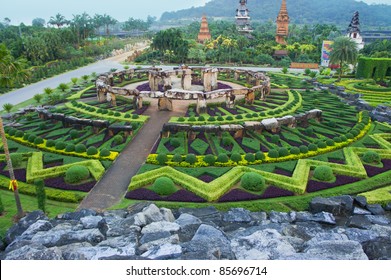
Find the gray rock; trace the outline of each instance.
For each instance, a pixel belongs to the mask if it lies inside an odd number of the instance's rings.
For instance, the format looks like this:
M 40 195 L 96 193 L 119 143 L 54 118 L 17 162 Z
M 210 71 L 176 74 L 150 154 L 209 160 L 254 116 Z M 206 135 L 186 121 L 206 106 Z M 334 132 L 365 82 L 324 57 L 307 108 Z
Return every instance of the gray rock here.
M 377 233 L 370 230 L 364 230 L 356 228 L 349 228 L 345 230 L 345 233 L 351 241 L 356 241 L 360 243 L 363 243 L 367 241 L 373 240 L 379 237 L 379 236 Z
M 325 232 L 323 233 L 319 233 L 317 234 L 311 239 L 305 243 L 305 246 L 309 247 L 314 246 L 319 243 L 321 242 L 328 241 L 347 241 L 349 240 L 347 236 L 344 234 L 332 232 Z
M 143 254 L 142 253 L 142 257 L 143 257 L 156 260 L 163 260 L 179 258 L 182 254 L 182 250 L 181 246 L 172 244 L 165 244 L 163 245 L 154 247 Z
M 141 231 L 142 234 L 153 233 L 164 231 L 170 232 L 172 233 L 176 233 L 180 230 L 180 226 L 178 224 L 174 223 L 166 222 L 167 221 L 164 221 L 160 222 L 154 222 L 144 227 Z
M 363 243 L 362 246 L 364 251 L 370 260 L 391 260 L 391 240 L 388 238 L 379 238 L 377 239 L 371 240 Z
M 231 243 L 232 250 L 238 260 L 272 260 L 279 259 L 283 256 L 288 256 L 296 253 L 294 247 L 286 240 L 285 240 L 281 234 L 274 230 L 267 229 L 263 231 L 258 231 L 251 235 L 232 240 Z
M 141 202 L 132 205 L 127 208 L 128 217 L 132 216 L 138 213 L 144 211 L 142 210 L 146 208 L 153 203 L 149 202 Z
M 374 224 L 376 225 L 372 225 L 371 230 L 376 233 L 380 237 L 390 238 L 391 234 L 391 227 L 387 226 L 385 226 Z
M 368 211 L 358 207 L 355 207 L 353 213 L 355 215 L 369 215 L 372 213 Z
M 165 244 L 178 244 L 179 242 L 179 235 L 177 234 L 173 235 L 171 235 L 168 237 L 161 239 L 156 240 L 146 243 L 142 245 L 138 248 L 140 252 L 144 252 L 153 249 L 154 247 L 158 247 L 161 246 Z
M 185 226 L 195 225 L 199 225 L 203 222 L 200 219 L 192 215 L 185 213 L 183 215 L 182 213 L 176 221 L 175 219 L 175 223 L 179 224 L 181 227 L 182 228 L 187 227 Z
M 73 252 L 76 256 L 78 255 L 83 260 L 99 260 L 103 258 L 106 258 L 114 256 L 123 255 L 127 255 L 117 248 L 113 248 L 108 246 L 99 246 L 97 247 L 85 247 L 79 248 L 75 251 Z
M 173 222 L 175 221 L 175 218 L 171 210 L 166 208 L 161 208 L 160 211 L 161 215 L 162 213 L 163 219 L 164 221 Z
M 208 206 L 210 207 L 202 208 L 180 208 L 179 210 L 179 214 L 181 214 L 186 213 L 194 216 L 197 217 L 203 221 L 203 223 L 213 224 L 220 225 L 222 220 L 222 216 L 220 212 L 214 207 L 212 206 Z
M 118 249 L 121 253 L 121 255 L 131 256 L 136 254 L 137 248 L 137 236 L 135 235 L 129 235 L 127 236 L 114 237 L 103 241 L 96 246 L 99 247 L 110 247 L 116 249 Z
M 252 221 L 252 218 L 249 211 L 242 208 L 233 208 L 223 215 L 223 221 L 231 223 L 248 223 Z
M 310 210 L 312 213 L 327 212 L 331 213 L 334 215 L 339 216 L 343 216 L 343 215 L 347 216 L 352 214 L 353 212 L 353 198 L 349 196 L 340 196 L 338 197 L 334 197 L 328 198 L 318 197 L 313 199 L 310 204 Z
M 145 208 L 144 208 L 142 213 L 144 216 L 147 222 L 147 224 L 155 222 L 159 222 L 164 220 L 163 217 L 163 216 L 159 209 L 155 204 L 152 204 Z
M 56 248 L 59 248 L 62 252 L 62 253 L 64 260 L 87 260 L 86 256 L 78 251 L 81 248 L 88 248 L 93 247 L 90 243 L 84 242 L 82 243 L 75 243 L 59 247 Z
M 361 215 L 357 215 L 349 218 L 346 225 L 349 227 L 351 227 L 363 229 L 368 229 L 370 228 L 372 224 L 368 217 L 366 216 Z
M 389 203 L 383 208 L 387 211 L 391 211 L 391 203 Z
M 95 216 L 97 215 L 96 211 L 95 211 L 91 209 L 82 209 L 82 210 L 75 212 L 70 212 L 62 214 L 57 216 L 58 219 L 65 220 L 74 220 L 78 221 L 83 217 L 91 216 Z
M 183 259 L 192 259 L 196 260 L 205 259 L 234 259 L 234 255 L 231 250 L 230 242 L 223 232 L 209 225 L 202 224 L 198 229 L 191 241 L 182 244 L 183 252 Z
M 336 223 L 335 216 L 334 218 L 333 214 L 326 212 L 321 212 L 314 214 L 313 214 L 306 212 L 298 212 L 297 214 L 296 212 L 296 217 L 297 221 L 302 222 L 315 222 L 333 225 L 337 224 Z
M 263 222 L 267 221 L 267 214 L 264 212 L 250 212 L 250 215 L 253 220 L 259 223 L 263 223 Z
M 381 205 L 377 204 L 369 204 L 365 207 L 374 215 L 384 215 L 385 213 L 385 212 Z
M 299 238 L 305 240 L 303 241 L 308 241 L 314 237 L 319 233 L 324 232 L 324 231 L 321 226 L 317 223 L 313 222 L 308 222 L 306 223 L 297 223 L 294 225 L 289 225 L 283 229 L 282 234 L 286 236 L 291 236 Z
M 100 216 L 89 216 L 85 217 L 82 217 L 80 220 L 82 224 L 84 229 L 89 229 L 98 228 L 99 222 L 100 224 L 103 220 L 104 219 Z
M 113 220 L 106 218 L 108 229 L 106 235 L 109 237 L 113 237 L 131 234 L 132 233 L 141 231 L 140 227 L 134 225 L 135 221 L 134 217 L 128 217 L 130 218 L 122 219 L 113 219 Z
M 47 247 L 56 247 L 65 245 L 73 243 L 88 242 L 94 245 L 99 243 L 105 239 L 105 236 L 97 229 L 88 229 L 86 230 L 75 231 L 63 230 L 53 230 L 46 232 L 38 232 L 31 240 L 36 243 L 41 244 Z
M 31 240 L 27 240 L 19 239 L 19 238 L 15 240 L 5 248 L 5 253 L 8 253 L 12 251 L 17 250 L 25 246 L 29 246 L 33 245 L 33 242 Z
M 49 220 L 41 210 L 38 211 L 35 211 L 28 214 L 23 218 L 16 224 L 11 227 L 7 232 L 4 239 L 6 244 L 10 244 L 11 242 L 15 240 L 15 238 L 22 235 L 31 225 L 35 223 L 39 220 Z
M 28 237 L 30 237 L 38 232 L 43 231 L 48 231 L 53 228 L 53 226 L 49 221 L 45 220 L 39 220 L 30 226 L 28 228 L 24 233 L 23 231 L 22 237 L 30 236 Z
M 150 243 L 151 242 L 156 240 L 163 239 L 167 238 L 171 236 L 171 233 L 167 231 L 158 231 L 160 232 L 155 232 L 143 234 L 140 240 L 139 239 L 140 244 Z
M 325 241 L 310 245 L 304 252 L 304 253 L 308 255 L 313 259 L 326 260 L 368 260 L 367 256 L 364 252 L 362 247 L 359 242 L 351 241 Z
M 367 205 L 367 201 L 366 197 L 362 196 L 357 196 L 354 198 L 354 202 L 359 206 L 363 208 L 365 208 Z
M 370 221 L 371 223 L 381 225 L 387 225 L 391 224 L 391 220 L 387 217 L 383 215 L 377 216 L 379 215 L 368 215 L 367 217 Z
M 296 212 L 283 213 L 272 211 L 271 211 L 269 215 L 270 221 L 274 223 L 291 223 L 296 221 Z
M 52 248 L 48 249 L 42 246 L 43 247 L 35 246 L 25 246 L 17 250 L 15 250 L 6 255 L 6 260 L 63 260 L 62 253 L 58 248 Z
M 126 218 L 126 217 L 128 214 L 128 212 L 124 210 L 108 210 L 110 211 L 105 211 L 103 214 L 104 217 L 111 217 L 122 218 Z
M 133 217 L 127 219 L 133 219 L 132 224 L 136 226 L 142 227 L 148 224 L 148 222 L 146 216 L 145 217 L 144 213 L 138 213 L 133 216 Z

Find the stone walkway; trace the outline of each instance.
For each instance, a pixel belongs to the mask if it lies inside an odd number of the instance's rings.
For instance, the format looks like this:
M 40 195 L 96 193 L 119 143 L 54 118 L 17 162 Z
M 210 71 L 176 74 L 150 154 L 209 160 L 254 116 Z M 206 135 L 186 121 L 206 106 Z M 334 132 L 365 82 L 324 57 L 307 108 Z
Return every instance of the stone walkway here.
M 184 114 L 180 110 L 173 112 L 161 111 L 157 111 L 157 105 L 153 102 L 145 112 L 144 115 L 150 116 L 149 120 L 140 130 L 136 136 L 126 148 L 121 152 L 119 156 L 106 173 L 79 206 L 79 209 L 93 209 L 99 211 L 106 209 L 118 203 L 125 194 L 131 179 L 138 171 L 141 166 L 145 161 L 155 143 L 158 139 L 164 123 L 167 123 L 172 116 L 179 116 Z

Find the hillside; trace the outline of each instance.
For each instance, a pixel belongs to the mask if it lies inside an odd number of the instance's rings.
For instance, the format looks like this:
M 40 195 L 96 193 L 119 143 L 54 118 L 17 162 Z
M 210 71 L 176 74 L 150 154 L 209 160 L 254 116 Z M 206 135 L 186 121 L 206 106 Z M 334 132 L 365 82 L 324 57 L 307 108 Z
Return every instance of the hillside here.
M 324 1 L 302 0 L 288 0 L 287 5 L 292 23 L 304 24 L 305 23 L 331 23 L 339 25 L 346 25 L 349 23 L 354 11 L 360 12 L 362 26 L 391 26 L 391 5 L 369 5 L 363 2 L 359 2 L 352 0 L 332 0 Z M 210 17 L 215 17 L 233 19 L 239 0 L 212 0 L 203 7 L 194 7 L 174 12 L 164 12 L 160 21 L 168 21 L 193 18 L 199 18 L 204 14 Z M 249 0 L 248 5 L 253 20 L 264 21 L 272 20 L 274 21 L 277 15 L 281 4 L 281 0 Z

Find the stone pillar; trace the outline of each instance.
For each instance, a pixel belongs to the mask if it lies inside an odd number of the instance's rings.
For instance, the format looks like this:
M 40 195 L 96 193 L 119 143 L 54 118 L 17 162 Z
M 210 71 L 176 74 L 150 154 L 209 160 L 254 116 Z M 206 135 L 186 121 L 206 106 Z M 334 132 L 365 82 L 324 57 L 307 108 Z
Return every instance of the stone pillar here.
M 193 131 L 189 131 L 188 134 L 188 139 L 192 141 L 195 140 L 196 137 L 196 133 Z
M 172 100 L 169 99 L 165 97 L 160 97 L 158 101 L 158 109 L 161 111 L 172 111 L 173 109 L 173 107 Z
M 111 74 L 108 76 L 109 84 L 110 86 L 114 86 L 114 78 L 113 74 Z
M 213 69 L 211 75 L 211 86 L 212 90 L 217 90 L 218 88 L 218 71 L 217 69 Z
M 101 103 L 103 103 L 106 101 L 105 92 L 106 94 L 106 89 L 104 88 L 99 88 L 97 94 L 98 101 Z
M 207 113 L 207 104 L 206 100 L 203 96 L 199 96 L 198 100 L 197 101 L 197 106 L 196 110 L 198 114 L 203 114 Z
M 255 94 L 253 90 L 249 90 L 245 96 L 245 101 L 247 105 L 253 105 L 255 98 Z
M 234 108 L 235 104 L 235 102 L 236 96 L 233 94 L 227 94 L 226 97 L 226 107 L 229 108 Z
M 191 69 L 183 69 L 182 80 L 182 89 L 185 90 L 190 90 L 192 85 L 192 73 Z
M 172 89 L 172 85 L 171 78 L 170 76 L 164 76 L 162 77 L 163 81 L 163 85 L 164 91 L 166 91 Z
M 208 71 L 205 71 L 203 77 L 204 91 L 207 92 L 211 91 L 212 89 L 212 73 Z
M 235 132 L 234 137 L 235 139 L 242 138 L 243 138 L 243 133 L 244 135 L 243 130 L 244 129 L 241 129 Z
M 234 74 L 234 78 L 237 82 L 240 78 L 240 73 L 237 71 L 236 70 Z

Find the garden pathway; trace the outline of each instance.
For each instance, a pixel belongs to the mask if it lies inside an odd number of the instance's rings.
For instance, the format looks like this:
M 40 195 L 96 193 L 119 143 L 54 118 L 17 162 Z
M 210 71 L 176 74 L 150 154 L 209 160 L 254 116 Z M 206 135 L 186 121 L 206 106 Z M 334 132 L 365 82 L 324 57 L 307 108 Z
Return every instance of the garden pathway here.
M 150 116 L 149 120 L 140 130 L 136 136 L 126 148 L 121 152 L 119 156 L 106 173 L 79 206 L 79 209 L 93 209 L 98 211 L 106 209 L 118 203 L 124 196 L 131 179 L 138 171 L 141 166 L 145 161 L 151 150 L 158 139 L 164 123 L 167 123 L 171 117 L 184 115 L 184 111 L 186 107 L 181 104 L 177 104 L 175 112 L 161 111 L 157 111 L 157 100 L 152 100 L 151 106 L 146 110 L 144 114 Z M 174 100 L 174 106 L 176 105 Z

